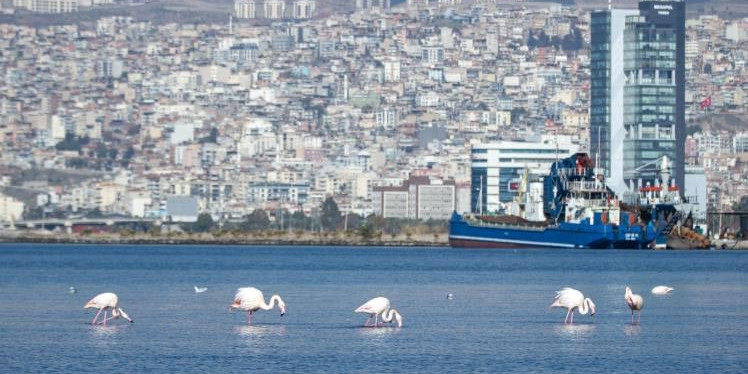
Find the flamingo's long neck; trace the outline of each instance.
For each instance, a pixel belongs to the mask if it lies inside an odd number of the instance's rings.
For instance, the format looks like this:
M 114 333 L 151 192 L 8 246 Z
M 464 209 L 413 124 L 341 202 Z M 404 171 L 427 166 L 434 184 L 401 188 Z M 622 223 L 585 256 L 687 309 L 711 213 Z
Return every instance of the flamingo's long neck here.
M 583 315 L 586 315 L 589 311 L 589 299 L 587 298 L 586 297 L 583 301 L 582 305 L 578 308 L 579 313 Z
M 393 318 L 397 315 L 399 315 L 399 313 L 396 309 L 392 308 L 393 309 L 386 310 L 382 312 L 382 318 L 383 322 L 389 323 L 393 321 Z
M 272 310 L 275 306 L 280 300 L 280 299 L 279 295 L 273 295 L 270 299 L 270 303 L 266 304 L 264 300 L 262 300 L 262 304 L 260 306 L 261 309 L 266 310 Z

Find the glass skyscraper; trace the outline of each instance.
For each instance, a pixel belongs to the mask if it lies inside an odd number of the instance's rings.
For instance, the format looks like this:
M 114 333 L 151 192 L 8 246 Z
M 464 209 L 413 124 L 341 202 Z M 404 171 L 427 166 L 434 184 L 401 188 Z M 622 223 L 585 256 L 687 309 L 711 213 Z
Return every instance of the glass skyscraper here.
M 672 173 L 677 184 L 683 187 L 685 127 L 684 107 L 685 83 L 685 4 L 682 0 L 661 1 L 640 1 L 638 10 L 617 9 L 593 12 L 591 16 L 591 76 L 590 139 L 592 155 L 597 157 L 609 183 L 620 194 L 629 186 L 639 186 L 660 177 L 661 156 L 667 155 L 672 161 Z

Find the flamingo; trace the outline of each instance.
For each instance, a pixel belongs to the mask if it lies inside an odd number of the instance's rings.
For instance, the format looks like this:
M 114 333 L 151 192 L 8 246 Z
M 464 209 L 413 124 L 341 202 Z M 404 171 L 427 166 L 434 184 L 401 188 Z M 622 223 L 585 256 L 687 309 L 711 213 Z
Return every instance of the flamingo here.
M 255 287 L 244 287 L 238 289 L 236 294 L 234 297 L 234 301 L 228 310 L 238 309 L 248 312 L 248 324 L 252 325 L 252 316 L 258 309 L 268 310 L 272 310 L 277 302 L 281 318 L 286 312 L 285 303 L 280 296 L 276 294 L 271 296 L 269 305 L 265 303 L 263 293 Z
M 573 317 L 574 309 L 577 309 L 580 314 L 585 315 L 589 312 L 592 317 L 595 313 L 595 304 L 591 299 L 587 298 L 579 291 L 572 288 L 566 287 L 556 292 L 555 301 L 549 307 L 560 307 L 568 309 L 564 323 L 568 323 L 573 324 Z
M 104 315 L 102 320 L 98 323 L 105 325 L 108 320 L 119 318 L 123 318 L 132 323 L 134 322 L 123 310 L 118 304 L 118 296 L 113 293 L 102 293 L 97 295 L 85 304 L 83 308 L 86 309 L 90 308 L 99 309 L 91 324 L 95 324 L 101 312 L 104 311 Z M 112 312 L 112 316 L 107 319 L 107 312 L 110 308 Z
M 654 287 L 651 291 L 651 293 L 655 295 L 665 295 L 671 293 L 674 289 L 671 287 L 670 287 L 662 285 Z
M 195 293 L 202 293 L 207 291 L 209 289 L 206 287 L 202 287 L 194 286 L 194 289 Z
M 379 315 L 381 314 L 383 322 L 388 323 L 393 322 L 393 317 L 399 327 L 402 327 L 402 317 L 396 309 L 390 307 L 390 300 L 384 297 L 377 297 L 368 301 L 364 304 L 358 307 L 354 312 L 359 313 L 364 313 L 369 314 L 369 318 L 365 322 L 364 326 L 369 328 L 369 323 L 373 317 L 375 321 L 371 327 L 377 327 Z
M 641 311 L 644 305 L 644 301 L 642 295 L 634 294 L 630 288 L 626 286 L 625 291 L 625 299 L 627 304 L 631 310 L 631 320 L 632 326 L 634 323 L 634 312 L 635 310 L 639 312 L 638 314 L 637 323 L 639 323 L 641 315 Z

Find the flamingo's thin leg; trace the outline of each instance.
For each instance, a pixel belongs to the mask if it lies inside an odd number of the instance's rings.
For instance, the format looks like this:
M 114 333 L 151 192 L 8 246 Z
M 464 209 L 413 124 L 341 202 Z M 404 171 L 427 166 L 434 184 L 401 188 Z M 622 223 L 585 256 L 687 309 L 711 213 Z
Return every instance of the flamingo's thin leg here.
M 565 324 L 568 323 L 569 316 L 571 312 L 571 309 L 568 309 L 565 318 L 564 322 Z
M 105 308 L 104 312 L 104 316 L 102 324 L 105 325 L 106 325 L 107 317 L 107 311 Z
M 372 318 L 370 315 L 365 322 L 364 327 L 368 327 L 370 322 Z
M 99 310 L 95 316 L 91 323 L 92 325 L 95 324 L 95 323 L 103 309 L 99 309 Z
M 373 326 L 376 327 L 378 326 L 378 315 L 379 314 L 375 315 L 375 322 Z
M 572 311 L 571 313 L 570 324 L 573 324 L 573 320 L 574 312 Z
M 252 310 L 248 311 L 248 324 L 251 325 L 252 323 L 252 311 L 250 311 Z

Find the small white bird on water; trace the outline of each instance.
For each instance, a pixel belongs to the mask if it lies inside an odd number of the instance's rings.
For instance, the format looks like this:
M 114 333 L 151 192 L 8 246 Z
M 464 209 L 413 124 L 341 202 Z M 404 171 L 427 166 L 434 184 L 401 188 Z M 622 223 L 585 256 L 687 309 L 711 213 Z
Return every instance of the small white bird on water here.
M 382 322 L 389 323 L 395 320 L 398 327 L 402 327 L 402 323 L 403 319 L 399 312 L 395 309 L 390 307 L 390 301 L 385 297 L 377 297 L 368 301 L 364 304 L 358 307 L 354 312 L 359 313 L 364 313 L 369 314 L 369 318 L 365 322 L 364 327 L 380 327 L 378 319 L 381 314 Z M 372 318 L 375 320 L 373 325 L 369 325 Z
M 634 294 L 630 288 L 631 287 L 625 287 L 625 300 L 627 304 L 631 310 L 631 324 L 634 325 L 634 312 L 635 310 L 639 312 L 638 314 L 637 323 L 640 323 L 641 311 L 644 305 L 644 301 L 642 295 Z
M 75 287 L 71 286 L 69 288 L 69 293 L 71 294 L 75 294 L 77 291 Z
M 452 293 L 448 293 L 446 296 L 446 297 L 448 300 L 452 300 L 453 299 L 453 295 Z
M 92 308 L 99 310 L 90 324 L 95 324 L 101 312 L 104 311 L 103 319 L 98 323 L 104 325 L 105 325 L 108 320 L 119 318 L 123 318 L 132 323 L 134 322 L 124 311 L 118 304 L 118 296 L 113 293 L 102 293 L 97 295 L 85 304 L 83 308 L 85 309 Z M 107 311 L 112 310 L 112 316 L 107 319 Z
M 674 289 L 671 287 L 670 287 L 662 285 L 654 287 L 651 291 L 651 293 L 655 295 L 663 295 L 670 294 Z
M 554 301 L 550 306 L 551 308 L 556 307 L 567 308 L 567 313 L 564 322 L 565 323 L 573 324 L 573 317 L 574 309 L 577 309 L 580 314 L 585 315 L 589 312 L 592 317 L 596 313 L 595 305 L 591 299 L 587 298 L 579 291 L 572 288 L 566 287 L 556 292 Z
M 209 289 L 206 287 L 202 287 L 194 286 L 194 289 L 195 293 L 203 293 L 207 291 Z
M 234 297 L 234 301 L 229 310 L 237 309 L 248 312 L 248 324 L 252 325 L 252 316 L 258 309 L 267 310 L 272 310 L 277 302 L 281 318 L 286 312 L 286 307 L 285 303 L 280 296 L 276 294 L 271 296 L 269 304 L 265 303 L 263 293 L 259 290 L 253 287 L 244 287 L 238 289 L 236 294 Z

